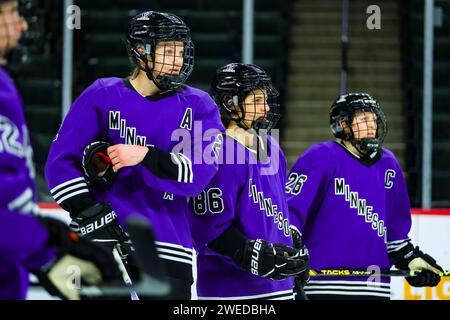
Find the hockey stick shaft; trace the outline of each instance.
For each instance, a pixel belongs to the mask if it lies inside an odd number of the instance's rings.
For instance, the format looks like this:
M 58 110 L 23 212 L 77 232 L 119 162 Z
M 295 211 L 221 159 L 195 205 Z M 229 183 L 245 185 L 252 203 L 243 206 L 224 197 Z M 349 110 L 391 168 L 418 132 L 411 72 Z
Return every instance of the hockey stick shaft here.
M 408 277 L 415 276 L 420 273 L 419 271 L 397 270 L 381 270 L 378 272 L 375 270 L 370 271 L 368 270 L 360 270 L 338 269 L 324 269 L 318 270 L 314 269 L 310 269 L 310 277 L 366 277 L 370 276 L 393 277 Z M 450 276 L 450 270 L 446 270 L 443 272 L 443 276 Z
M 126 284 L 131 286 L 132 284 L 132 282 L 129 276 L 125 266 L 116 247 L 114 247 L 113 252 L 114 257 L 122 274 L 123 279 L 125 283 Z M 136 292 L 134 291 L 132 291 L 130 292 L 131 296 L 131 300 L 139 300 L 139 298 Z
M 118 249 L 114 247 L 113 254 L 122 272 L 123 281 L 128 285 L 117 283 L 105 284 L 97 286 L 85 286 L 81 288 L 82 294 L 87 297 L 115 296 L 122 297 L 130 292 L 132 296 L 132 300 L 138 300 L 137 291 L 141 297 L 160 297 L 167 296 L 171 290 L 171 284 L 166 280 L 163 267 L 157 255 L 153 230 L 148 222 L 142 218 L 130 216 L 127 220 L 127 228 L 130 234 L 131 240 L 135 248 L 135 255 L 141 275 L 141 279 L 131 283 L 131 280 L 120 256 Z

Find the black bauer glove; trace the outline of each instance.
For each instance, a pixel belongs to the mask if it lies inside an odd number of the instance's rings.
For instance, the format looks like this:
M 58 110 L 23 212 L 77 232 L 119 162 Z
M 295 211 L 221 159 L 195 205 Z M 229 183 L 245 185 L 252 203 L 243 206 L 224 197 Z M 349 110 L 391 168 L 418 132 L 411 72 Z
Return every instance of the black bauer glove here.
M 309 252 L 305 245 L 303 244 L 300 232 L 296 228 L 292 227 L 290 229 L 294 248 L 299 251 L 299 256 L 304 260 L 307 267 L 305 271 L 298 274 L 294 277 L 294 291 L 296 300 L 308 300 L 308 299 L 304 291 L 304 287 L 309 280 L 309 276 L 310 262 Z
M 100 245 L 113 248 L 116 244 L 120 244 L 129 241 L 129 239 L 118 223 L 117 216 L 108 203 L 102 202 L 89 207 L 82 211 L 73 218 L 70 224 L 70 229 L 76 232 L 80 236 L 88 240 L 96 242 Z
M 87 240 L 81 238 L 63 223 L 55 219 L 40 217 L 39 220 L 47 230 L 48 234 L 48 245 L 56 247 L 57 251 L 56 257 L 43 266 L 38 270 L 29 270 L 38 278 L 41 285 L 51 294 L 64 299 L 76 300 L 80 299 L 78 286 L 84 283 L 94 285 L 104 282 L 120 281 L 121 277 L 117 262 L 109 251 L 102 248 Z
M 394 259 L 396 267 L 400 270 L 422 271 L 417 275 L 412 277 L 405 277 L 406 281 L 413 287 L 424 287 L 428 286 L 433 287 L 438 285 L 443 274 L 443 270 L 431 256 L 420 251 L 418 246 L 414 247 L 410 242 L 409 244 L 397 252 L 390 253 L 390 256 Z
M 243 250 L 237 250 L 233 258 L 237 265 L 249 271 L 253 274 L 274 280 L 282 280 L 305 271 L 307 268 L 305 261 L 300 258 L 298 250 L 282 244 L 273 244 L 261 239 L 255 240 L 247 240 Z
M 108 203 L 102 202 L 94 205 L 80 212 L 70 223 L 70 229 L 75 232 L 81 237 L 94 242 L 98 245 L 105 247 L 112 251 L 116 249 L 126 268 L 131 278 L 135 279 L 138 274 L 136 265 L 132 256 L 134 249 L 128 235 L 123 230 L 119 224 L 115 213 L 109 205 Z
M 115 213 L 106 202 L 91 206 L 75 216 L 71 224 L 71 228 L 82 236 L 103 245 L 116 248 L 124 262 L 128 261 L 127 265 L 132 264 L 131 254 L 134 250 L 127 234 L 125 233 L 117 222 L 117 218 Z M 108 154 L 107 150 L 111 143 L 103 141 L 96 141 L 86 146 L 83 152 L 82 166 L 85 173 L 86 179 L 89 184 L 111 184 L 117 175 L 113 170 L 112 162 Z

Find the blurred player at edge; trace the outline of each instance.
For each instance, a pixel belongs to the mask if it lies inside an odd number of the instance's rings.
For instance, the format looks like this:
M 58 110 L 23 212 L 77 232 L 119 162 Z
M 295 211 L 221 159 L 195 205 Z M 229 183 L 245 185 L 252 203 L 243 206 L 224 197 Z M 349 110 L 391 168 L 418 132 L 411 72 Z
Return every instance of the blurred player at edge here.
M 51 293 L 65 299 L 79 299 L 78 292 L 75 287 L 68 286 L 70 276 L 66 271 L 69 265 L 79 267 L 81 279 L 85 280 L 92 284 L 96 284 L 101 280 L 111 280 L 119 278 L 119 271 L 111 254 L 87 241 L 82 240 L 65 225 L 57 220 L 35 216 L 38 212 L 34 182 L 34 169 L 32 161 L 32 152 L 21 99 L 15 85 L 5 69 L 8 63 L 8 58 L 18 46 L 22 34 L 27 31 L 28 25 L 19 11 L 19 1 L 0 0 L 0 134 L 2 138 L 0 144 L 0 224 L 1 228 L 0 237 L 0 300 L 12 300 L 25 299 L 28 288 L 29 272 L 33 272 L 39 279 L 41 284 Z

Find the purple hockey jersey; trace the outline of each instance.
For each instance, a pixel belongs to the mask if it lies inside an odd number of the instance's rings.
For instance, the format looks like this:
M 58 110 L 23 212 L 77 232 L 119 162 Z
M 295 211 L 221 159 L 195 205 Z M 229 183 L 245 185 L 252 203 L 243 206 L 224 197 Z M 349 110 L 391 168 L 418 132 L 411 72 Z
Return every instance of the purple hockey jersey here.
M 4 69 L 0 67 L 0 206 L 0 225 L 1 229 L 0 236 L 0 299 L 25 299 L 28 283 L 28 274 L 25 268 L 38 268 L 52 258 L 55 253 L 44 245 L 47 240 L 47 234 L 44 228 L 32 215 L 37 212 L 35 188 L 33 180 L 34 176 L 34 169 L 32 161 L 32 152 L 21 99 L 13 82 Z
M 214 140 L 224 129 L 221 123 L 218 108 L 206 92 L 186 86 L 181 92 L 174 92 L 156 97 L 144 97 L 136 91 L 127 80 L 116 78 L 98 79 L 78 97 L 67 114 L 57 136 L 52 144 L 46 165 L 46 178 L 53 197 L 60 204 L 75 199 L 81 195 L 90 195 L 96 201 L 108 201 L 117 214 L 122 226 L 127 216 L 134 214 L 142 215 L 150 220 L 155 232 L 157 248 L 160 257 L 171 263 L 168 271 L 171 276 L 192 282 L 192 239 L 189 228 L 187 215 L 188 205 L 186 196 L 193 196 L 199 194 L 217 171 L 217 165 L 215 161 Z M 87 145 L 98 140 L 106 141 L 112 144 L 129 144 L 155 147 L 171 155 L 172 165 L 176 172 L 171 179 L 151 170 L 141 164 L 121 169 L 112 184 L 87 186 L 81 165 L 83 150 Z
M 221 255 L 205 246 L 220 235 L 231 226 L 236 228 L 249 239 L 263 239 L 269 242 L 286 244 L 292 246 L 289 224 L 289 217 L 284 186 L 286 179 L 286 161 L 281 150 L 273 139 L 269 139 L 270 160 L 262 161 L 257 161 L 256 151 L 245 147 L 232 138 L 225 135 L 220 156 L 219 170 L 205 190 L 198 196 L 191 199 L 193 212 L 191 216 L 191 226 L 197 253 L 197 292 L 199 299 L 293 299 L 293 283 L 292 278 L 280 281 L 275 281 L 254 275 L 236 265 L 231 258 Z
M 311 269 L 366 269 L 370 266 L 376 266 L 382 270 L 390 269 L 391 265 L 388 255 L 388 249 L 393 250 L 407 240 L 411 225 L 410 203 L 401 167 L 392 152 L 383 148 L 380 158 L 370 165 L 365 164 L 352 154 L 338 142 L 330 141 L 313 145 L 295 163 L 290 173 L 286 186 L 291 220 L 302 232 L 304 242 L 309 249 Z M 389 279 L 383 278 L 368 282 L 366 278 L 311 278 L 304 291 L 309 295 L 333 294 L 340 295 L 366 295 L 389 298 L 390 293 Z

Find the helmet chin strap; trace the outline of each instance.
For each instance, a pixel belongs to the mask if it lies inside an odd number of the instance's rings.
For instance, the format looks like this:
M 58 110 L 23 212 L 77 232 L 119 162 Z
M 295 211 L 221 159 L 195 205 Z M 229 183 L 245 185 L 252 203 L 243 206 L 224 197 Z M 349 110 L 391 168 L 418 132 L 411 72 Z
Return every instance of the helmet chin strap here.
M 346 134 L 346 136 L 341 140 L 344 140 L 349 141 L 354 148 L 358 151 L 360 157 L 363 158 L 372 158 L 378 153 L 380 146 L 378 139 L 372 139 L 368 138 L 356 139 L 354 137 L 354 133 L 351 127 L 349 125 L 348 127 L 350 131 L 350 132 Z
M 356 148 L 361 155 L 362 158 L 372 158 L 378 153 L 380 145 L 377 139 L 364 138 L 359 140 L 353 138 L 351 139 L 350 140 L 351 144 Z

